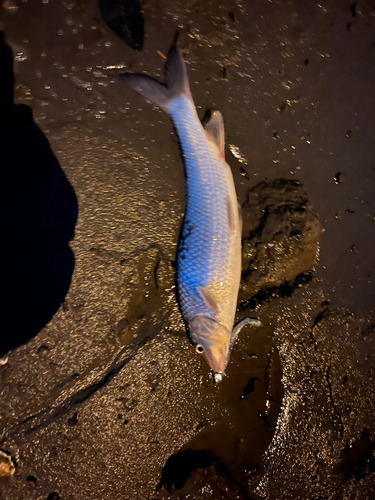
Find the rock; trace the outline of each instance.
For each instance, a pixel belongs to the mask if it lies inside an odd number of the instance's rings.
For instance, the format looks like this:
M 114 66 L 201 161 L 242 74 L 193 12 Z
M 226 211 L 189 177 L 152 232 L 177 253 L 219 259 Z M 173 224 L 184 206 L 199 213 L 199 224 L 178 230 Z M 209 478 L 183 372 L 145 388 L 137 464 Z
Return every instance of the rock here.
M 247 200 L 242 209 L 243 219 L 242 280 L 239 298 L 243 300 L 248 300 L 261 290 L 281 285 L 284 282 L 293 280 L 298 275 L 309 270 L 315 264 L 318 252 L 318 244 L 321 227 L 318 216 L 306 194 L 302 184 L 297 181 L 282 179 L 277 179 L 270 182 L 261 182 L 248 192 Z

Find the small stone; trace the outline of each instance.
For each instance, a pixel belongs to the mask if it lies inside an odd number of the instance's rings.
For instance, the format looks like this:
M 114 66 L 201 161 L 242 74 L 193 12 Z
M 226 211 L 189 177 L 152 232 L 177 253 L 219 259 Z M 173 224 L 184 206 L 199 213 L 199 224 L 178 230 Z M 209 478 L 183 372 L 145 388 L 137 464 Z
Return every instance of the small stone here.
M 6 357 L 0 357 L 0 368 L 7 365 L 8 363 L 8 359 L 10 358 Z
M 10 476 L 14 474 L 15 470 L 15 465 L 9 452 L 4 451 L 0 449 L 0 476 Z
M 42 344 L 38 347 L 37 352 L 37 354 L 44 357 L 48 354 L 49 349 L 47 345 Z

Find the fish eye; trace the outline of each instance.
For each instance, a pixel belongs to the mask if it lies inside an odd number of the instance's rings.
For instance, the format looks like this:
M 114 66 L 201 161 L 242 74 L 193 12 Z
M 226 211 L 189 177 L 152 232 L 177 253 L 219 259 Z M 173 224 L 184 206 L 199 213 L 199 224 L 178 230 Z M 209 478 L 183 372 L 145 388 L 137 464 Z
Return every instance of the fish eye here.
M 202 346 L 203 345 L 197 344 L 195 348 L 196 352 L 199 354 L 203 354 L 204 350 Z

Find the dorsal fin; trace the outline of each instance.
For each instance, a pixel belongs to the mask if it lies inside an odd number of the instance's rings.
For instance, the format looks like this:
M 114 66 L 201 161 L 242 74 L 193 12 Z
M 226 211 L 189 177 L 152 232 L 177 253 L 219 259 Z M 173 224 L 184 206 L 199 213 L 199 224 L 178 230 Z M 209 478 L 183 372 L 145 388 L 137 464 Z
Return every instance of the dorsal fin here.
M 204 123 L 204 127 L 208 137 L 218 148 L 220 155 L 224 156 L 225 139 L 224 134 L 224 124 L 222 115 L 219 111 L 215 111 L 210 114 L 209 120 Z

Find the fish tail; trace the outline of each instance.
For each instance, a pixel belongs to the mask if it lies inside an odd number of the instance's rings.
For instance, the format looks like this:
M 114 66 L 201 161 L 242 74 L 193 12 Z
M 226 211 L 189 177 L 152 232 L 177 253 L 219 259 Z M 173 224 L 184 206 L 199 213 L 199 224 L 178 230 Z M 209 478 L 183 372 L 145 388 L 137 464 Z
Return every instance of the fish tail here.
M 165 112 L 169 113 L 168 106 L 170 101 L 182 95 L 191 99 L 191 95 L 189 85 L 186 67 L 182 56 L 174 43 L 169 51 L 164 67 L 164 74 L 165 82 L 162 84 L 153 78 L 145 75 L 129 73 L 120 74 L 121 80 L 129 87 L 141 95 L 147 100 L 163 109 Z

